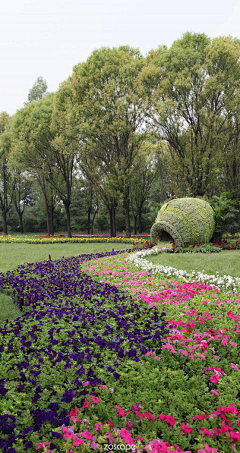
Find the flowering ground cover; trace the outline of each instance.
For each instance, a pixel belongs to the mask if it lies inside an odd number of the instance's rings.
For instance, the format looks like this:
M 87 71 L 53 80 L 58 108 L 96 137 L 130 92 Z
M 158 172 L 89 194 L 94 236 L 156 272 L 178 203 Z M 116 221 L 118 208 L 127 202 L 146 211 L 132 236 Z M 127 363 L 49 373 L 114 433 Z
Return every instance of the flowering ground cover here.
M 107 235 L 99 236 L 74 236 L 71 238 L 62 235 L 60 236 L 13 236 L 7 235 L 9 236 L 0 236 L 0 242 L 7 243 L 35 243 L 33 244 L 40 243 L 44 244 L 65 243 L 91 243 L 102 242 L 121 243 L 132 244 L 138 246 L 145 246 L 148 242 L 144 237 L 138 236 L 129 238 L 123 237 L 118 237 L 112 238 Z
M 24 312 L 23 316 L 0 330 L 2 341 L 1 351 L 0 402 L 1 409 L 0 426 L 2 433 L 1 448 L 4 453 L 30 451 L 74 452 L 100 451 L 120 449 L 153 452 L 229 453 L 239 451 L 240 437 L 239 369 L 240 363 L 238 340 L 240 331 L 239 294 L 207 283 L 186 281 L 186 276 L 178 279 L 147 271 L 126 260 L 128 254 L 114 252 L 107 256 L 86 256 L 21 266 L 15 271 L 1 276 L 1 288 L 13 286 L 15 299 Z
M 95 395 L 95 385 L 104 384 L 111 375 L 114 383 L 119 380 L 119 369 L 128 367 L 128 361 L 135 363 L 153 346 L 159 349 L 162 343 L 161 339 L 167 331 L 164 316 L 145 307 L 140 307 L 132 300 L 120 292 L 113 286 L 98 284 L 80 270 L 81 260 L 91 259 L 91 255 L 20 266 L 16 271 L 1 275 L 0 283 L 2 289 L 13 287 L 13 297 L 24 312 L 23 316 L 4 326 L 0 331 L 1 335 L 0 383 L 1 407 L 0 425 L 1 433 L 0 448 L 5 452 L 21 452 L 28 449 L 35 451 L 34 441 L 40 441 L 42 436 L 47 435 L 49 430 L 59 425 L 69 423 L 68 413 L 73 404 L 83 404 L 86 395 Z M 83 386 L 88 380 L 92 387 Z

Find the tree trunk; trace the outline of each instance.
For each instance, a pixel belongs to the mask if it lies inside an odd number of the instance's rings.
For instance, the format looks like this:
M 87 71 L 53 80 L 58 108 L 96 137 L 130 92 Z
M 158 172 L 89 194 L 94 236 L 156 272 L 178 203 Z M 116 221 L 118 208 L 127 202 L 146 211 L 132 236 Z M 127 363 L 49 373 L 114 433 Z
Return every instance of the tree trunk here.
M 142 209 L 140 206 L 139 215 L 139 233 L 142 233 Z
M 125 190 L 123 203 L 123 207 L 125 212 L 125 225 L 126 237 L 129 238 L 131 237 L 130 217 L 130 190 L 128 185 Z
M 72 236 L 71 231 L 70 219 L 71 221 L 70 216 L 70 202 L 66 201 L 64 204 L 66 212 L 67 220 L 67 233 L 69 238 L 73 237 Z
M 93 209 L 89 208 L 88 207 L 87 214 L 87 234 L 91 234 L 91 210 Z
M 91 230 L 90 234 L 93 235 L 93 231 L 95 218 L 98 211 L 97 208 L 94 212 L 91 225 Z
M 3 230 L 4 234 L 8 235 L 6 234 L 8 234 L 7 227 L 7 213 L 6 209 L 2 209 L 2 213 L 3 225 Z
M 134 235 L 138 234 L 137 233 L 137 215 L 134 215 Z
M 20 231 L 21 234 L 23 234 L 23 212 L 21 211 L 20 210 L 18 214 L 19 216 Z
M 47 229 L 47 234 L 49 237 L 51 233 L 50 232 L 50 214 L 48 205 L 46 205 L 46 213 Z
M 116 221 L 115 214 L 116 208 L 113 206 L 112 205 L 109 209 L 110 221 L 110 236 L 112 237 L 116 237 Z
M 49 208 L 49 231 L 51 236 L 55 235 L 54 234 L 53 216 L 54 211 L 54 207 L 52 204 Z

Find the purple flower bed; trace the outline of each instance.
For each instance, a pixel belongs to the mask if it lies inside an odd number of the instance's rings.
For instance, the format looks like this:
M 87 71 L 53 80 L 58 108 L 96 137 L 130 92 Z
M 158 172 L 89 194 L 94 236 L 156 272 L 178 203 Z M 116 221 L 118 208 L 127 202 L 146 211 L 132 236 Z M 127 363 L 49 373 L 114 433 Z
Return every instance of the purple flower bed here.
M 36 442 L 40 440 L 55 427 L 69 424 L 69 412 L 74 405 L 83 405 L 86 395 L 95 395 L 94 386 L 105 383 L 108 378 L 118 381 L 121 370 L 126 368 L 129 361 L 139 362 L 151 348 L 157 354 L 161 354 L 162 338 L 168 333 L 165 320 L 165 313 L 160 314 L 155 308 L 141 307 L 115 287 L 93 281 L 90 276 L 81 271 L 81 262 L 91 259 L 124 252 L 124 251 L 93 255 L 83 255 L 79 257 L 22 265 L 15 271 L 0 275 L 0 289 L 12 288 L 14 300 L 25 313 L 11 323 L 6 322 L 4 328 L 0 328 L 1 343 L 0 348 L 0 413 L 0 449 L 5 453 L 12 453 L 26 451 L 35 451 Z M 85 380 L 90 383 L 91 387 L 83 386 Z M 56 448 L 52 442 L 51 449 Z

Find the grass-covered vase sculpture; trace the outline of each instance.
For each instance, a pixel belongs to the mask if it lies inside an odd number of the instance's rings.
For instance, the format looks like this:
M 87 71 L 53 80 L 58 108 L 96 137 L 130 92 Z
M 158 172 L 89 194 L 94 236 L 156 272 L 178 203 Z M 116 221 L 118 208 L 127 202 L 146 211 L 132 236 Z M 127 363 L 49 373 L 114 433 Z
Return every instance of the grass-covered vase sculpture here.
M 209 203 L 201 199 L 195 198 L 178 198 L 170 201 L 163 205 L 158 214 L 155 222 L 151 229 L 150 236 L 151 242 L 155 245 L 162 240 L 174 241 L 177 246 L 183 246 L 187 244 L 202 243 L 208 243 L 212 238 L 215 228 L 215 221 L 214 212 Z

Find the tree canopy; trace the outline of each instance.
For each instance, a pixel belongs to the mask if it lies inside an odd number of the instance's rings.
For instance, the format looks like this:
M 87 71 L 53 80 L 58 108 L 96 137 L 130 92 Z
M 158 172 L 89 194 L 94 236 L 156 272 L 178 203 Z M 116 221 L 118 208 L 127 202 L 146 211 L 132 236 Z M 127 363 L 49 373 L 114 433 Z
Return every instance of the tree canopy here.
M 26 183 L 29 178 L 34 178 L 41 190 L 45 208 L 49 235 L 53 234 L 54 214 L 64 206 L 68 235 L 71 236 L 71 214 L 76 215 L 78 202 L 80 211 L 85 205 L 88 229 L 99 212 L 109 216 L 110 234 L 115 236 L 120 225 L 130 237 L 132 225 L 136 231 L 141 231 L 144 212 L 153 212 L 156 207 L 167 199 L 186 196 L 212 198 L 224 192 L 237 203 L 240 198 L 240 40 L 229 36 L 211 39 L 205 34 L 187 32 L 169 48 L 162 46 L 152 50 L 144 57 L 139 50 L 128 46 L 114 48 L 103 47 L 94 51 L 87 60 L 76 65 L 70 77 L 61 83 L 56 93 L 48 94 L 46 81 L 40 76 L 29 92 L 28 101 L 12 118 L 4 111 L 0 116 L 0 158 L 1 162 L 0 188 L 5 187 L 5 196 L 1 195 L 1 207 L 6 231 L 6 215 L 12 208 L 12 199 L 17 213 L 21 216 L 25 196 L 30 197 L 31 184 L 27 187 Z

